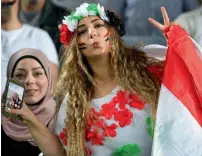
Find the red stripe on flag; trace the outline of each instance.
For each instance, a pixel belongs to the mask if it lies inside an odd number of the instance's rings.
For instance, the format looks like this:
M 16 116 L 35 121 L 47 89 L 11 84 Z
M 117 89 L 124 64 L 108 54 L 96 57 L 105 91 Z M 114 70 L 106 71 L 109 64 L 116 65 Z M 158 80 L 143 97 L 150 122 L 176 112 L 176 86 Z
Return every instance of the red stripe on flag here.
M 166 34 L 168 38 L 168 50 L 167 54 L 164 74 L 163 83 L 186 107 L 202 128 L 202 59 L 199 55 L 187 33 L 181 28 L 178 26 L 173 26 L 170 31 Z

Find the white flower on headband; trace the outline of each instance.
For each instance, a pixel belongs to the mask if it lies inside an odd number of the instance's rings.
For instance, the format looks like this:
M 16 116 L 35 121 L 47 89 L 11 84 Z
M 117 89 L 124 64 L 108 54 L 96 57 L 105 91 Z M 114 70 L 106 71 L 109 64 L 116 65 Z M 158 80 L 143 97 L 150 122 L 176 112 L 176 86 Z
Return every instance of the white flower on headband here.
M 78 24 L 78 20 L 75 20 L 70 17 L 72 16 L 68 16 L 64 17 L 64 20 L 62 21 L 64 25 L 65 23 L 67 25 L 69 30 L 72 32 L 76 29 Z
M 96 13 L 95 11 L 89 11 L 88 14 L 93 16 L 97 14 Z
M 88 7 L 88 3 L 83 3 L 83 4 L 76 8 L 76 11 L 74 15 L 78 16 L 87 17 L 88 16 L 88 12 L 87 7 Z
M 97 8 L 99 13 L 99 15 L 101 18 L 102 19 L 108 22 L 109 22 L 109 19 L 106 15 L 105 10 L 104 12 L 104 7 L 102 5 L 102 8 L 98 2 Z
M 109 22 L 109 20 L 105 13 L 103 5 L 101 8 L 100 4 L 97 4 L 97 5 L 93 3 L 92 4 L 84 3 L 82 4 L 78 7 L 77 6 L 76 11 L 71 13 L 71 15 L 67 16 L 64 17 L 63 24 L 67 25 L 67 27 L 72 33 L 76 29 L 78 25 L 78 21 L 82 19 L 83 17 L 87 17 L 91 15 L 96 15 L 100 16 L 101 19 L 106 21 Z

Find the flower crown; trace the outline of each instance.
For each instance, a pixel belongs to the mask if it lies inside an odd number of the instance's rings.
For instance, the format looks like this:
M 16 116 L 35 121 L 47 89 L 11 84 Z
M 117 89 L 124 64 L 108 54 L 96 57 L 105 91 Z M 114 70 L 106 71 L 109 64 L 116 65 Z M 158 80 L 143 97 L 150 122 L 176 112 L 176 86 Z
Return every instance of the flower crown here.
M 66 16 L 64 16 L 64 18 L 62 21 L 62 25 L 59 26 L 60 34 L 60 42 L 66 45 L 69 43 L 72 37 L 73 33 L 76 29 L 78 25 L 79 20 L 80 20 L 85 17 L 87 17 L 91 15 L 99 16 L 102 20 L 109 22 L 111 24 L 116 28 L 121 30 L 121 34 L 119 30 L 117 30 L 121 36 L 126 33 L 122 22 L 119 21 L 121 21 L 114 13 L 107 10 L 105 14 L 105 12 L 104 7 L 99 4 L 91 3 L 93 4 L 84 3 L 75 9 L 77 10 L 75 11 L 73 11 L 70 15 Z M 107 16 L 106 14 L 107 12 Z M 118 28 L 119 27 L 121 28 Z

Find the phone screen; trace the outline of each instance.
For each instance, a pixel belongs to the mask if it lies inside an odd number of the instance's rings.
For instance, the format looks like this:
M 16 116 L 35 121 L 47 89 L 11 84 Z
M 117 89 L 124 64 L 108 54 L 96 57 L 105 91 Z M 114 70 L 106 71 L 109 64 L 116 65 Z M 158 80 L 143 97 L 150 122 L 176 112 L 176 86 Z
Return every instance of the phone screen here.
M 11 81 L 10 80 L 8 85 L 6 99 L 4 106 L 4 115 L 8 117 L 13 117 L 15 116 L 8 113 L 8 108 L 15 109 L 20 109 L 22 106 L 23 95 L 24 91 L 24 87 L 17 84 Z

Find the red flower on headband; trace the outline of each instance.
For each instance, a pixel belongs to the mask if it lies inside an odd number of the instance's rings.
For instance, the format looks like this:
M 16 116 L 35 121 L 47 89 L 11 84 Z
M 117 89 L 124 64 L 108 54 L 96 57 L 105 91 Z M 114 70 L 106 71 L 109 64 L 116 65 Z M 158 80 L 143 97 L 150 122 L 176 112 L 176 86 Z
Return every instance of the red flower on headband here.
M 69 30 L 67 25 L 63 24 L 61 24 L 63 25 L 59 27 L 60 33 L 60 42 L 63 44 L 68 45 L 72 37 L 73 33 Z

